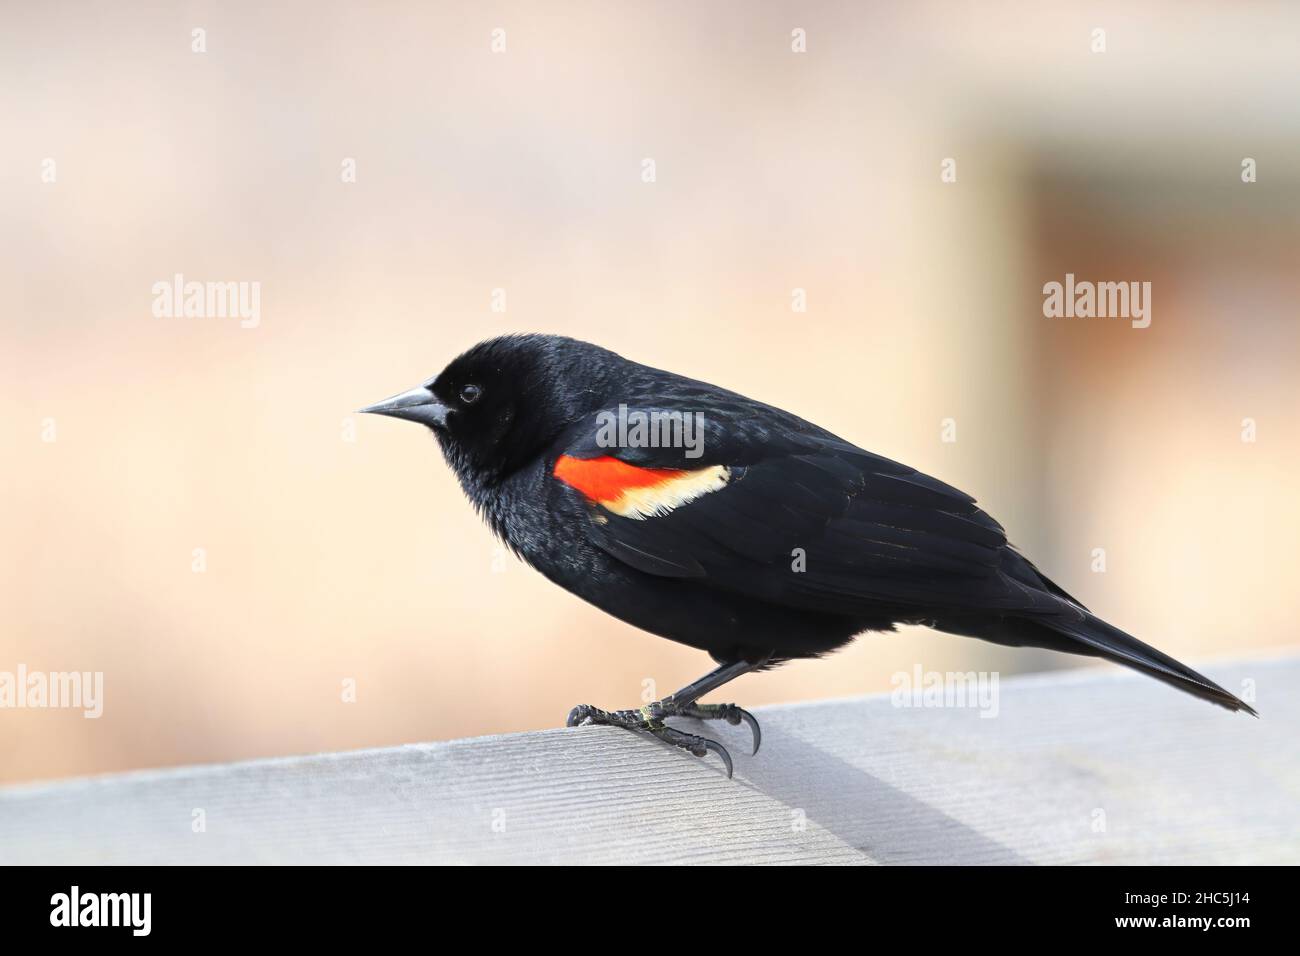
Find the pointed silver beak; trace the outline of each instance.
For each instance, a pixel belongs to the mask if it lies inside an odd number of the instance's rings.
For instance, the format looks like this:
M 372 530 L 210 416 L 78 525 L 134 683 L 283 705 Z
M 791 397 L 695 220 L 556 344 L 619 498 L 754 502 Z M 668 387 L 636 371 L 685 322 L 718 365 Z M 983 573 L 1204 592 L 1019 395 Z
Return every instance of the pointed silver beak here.
M 358 410 L 358 413 L 365 413 L 382 415 L 412 421 L 436 428 L 444 427 L 449 410 L 447 406 L 441 403 L 428 388 L 421 386 L 399 394 L 367 407 Z

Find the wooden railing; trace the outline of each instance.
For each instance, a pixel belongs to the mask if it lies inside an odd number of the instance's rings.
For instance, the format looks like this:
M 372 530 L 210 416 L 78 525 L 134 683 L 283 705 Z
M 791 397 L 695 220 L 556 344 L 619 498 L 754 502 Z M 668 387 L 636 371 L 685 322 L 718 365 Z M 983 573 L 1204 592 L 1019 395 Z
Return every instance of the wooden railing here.
M 736 778 L 728 780 L 715 757 L 701 760 L 623 731 L 595 726 L 369 750 L 134 773 L 0 789 L 0 862 L 5 863 L 884 863 L 1300 863 L 1300 657 L 1202 665 L 1220 684 L 1252 696 L 1262 719 L 1229 713 L 1140 677 L 1104 668 L 1001 680 L 993 707 L 901 707 L 888 695 L 759 709 L 765 740 L 758 756 L 749 757 L 747 729 L 709 726 L 735 755 Z

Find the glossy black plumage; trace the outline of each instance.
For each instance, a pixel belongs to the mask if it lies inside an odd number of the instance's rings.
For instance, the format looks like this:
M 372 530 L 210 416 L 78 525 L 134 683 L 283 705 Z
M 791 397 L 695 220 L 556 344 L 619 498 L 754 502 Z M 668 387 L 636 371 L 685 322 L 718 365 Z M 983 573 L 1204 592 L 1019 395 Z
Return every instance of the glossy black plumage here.
M 550 579 L 627 623 L 709 652 L 720 663 L 747 661 L 760 667 L 830 652 L 861 632 L 912 622 L 1008 645 L 1031 646 L 1107 658 L 1232 710 L 1251 708 L 1203 676 L 1092 615 L 1009 545 L 1003 528 L 967 494 L 904 465 L 873 454 L 789 413 L 711 385 L 630 362 L 604 349 L 571 339 L 535 335 L 494 339 L 473 348 L 426 385 L 441 420 L 429 422 L 468 496 L 507 545 Z M 725 487 L 650 517 L 621 517 L 554 476 L 561 455 L 584 463 L 610 456 L 638 468 L 692 470 L 723 465 L 728 477 Z M 609 447 L 599 441 L 598 413 L 616 411 L 621 404 L 629 412 L 667 411 L 703 415 L 703 454 L 692 460 L 679 448 Z

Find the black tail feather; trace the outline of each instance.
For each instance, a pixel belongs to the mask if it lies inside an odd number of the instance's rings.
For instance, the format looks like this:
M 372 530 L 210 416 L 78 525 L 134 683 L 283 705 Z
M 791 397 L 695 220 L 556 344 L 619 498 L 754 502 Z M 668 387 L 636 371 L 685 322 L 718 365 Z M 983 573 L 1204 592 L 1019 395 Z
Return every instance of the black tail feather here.
M 1074 647 L 1063 646 L 1059 638 L 1050 644 L 1054 648 L 1103 658 L 1139 671 L 1179 689 L 1233 711 L 1242 710 L 1254 716 L 1259 716 L 1252 707 L 1212 681 L 1176 660 L 1087 612 L 1081 620 L 1037 619 L 1026 623 L 1042 628 L 1076 643 Z
M 1139 671 L 1183 691 L 1233 711 L 1240 711 L 1259 716 L 1252 707 L 1217 684 L 1171 657 L 1107 623 L 1076 604 L 1063 602 L 1062 613 L 1030 617 L 997 617 L 946 616 L 932 622 L 937 629 L 1009 646 L 1042 648 L 1064 653 L 1099 657 Z

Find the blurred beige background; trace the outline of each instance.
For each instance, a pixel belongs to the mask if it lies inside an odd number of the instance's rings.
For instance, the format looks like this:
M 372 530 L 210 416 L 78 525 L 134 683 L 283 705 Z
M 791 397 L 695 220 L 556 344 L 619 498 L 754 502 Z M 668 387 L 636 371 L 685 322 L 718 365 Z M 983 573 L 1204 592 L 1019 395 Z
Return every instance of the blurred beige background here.
M 0 670 L 103 671 L 104 716 L 61 710 L 0 710 L 0 782 L 558 726 L 573 703 L 631 706 L 650 678 L 664 694 L 706 671 L 708 658 L 612 621 L 501 553 L 444 468 L 432 438 L 407 423 L 351 416 L 352 409 L 418 383 L 475 340 L 507 331 L 558 331 L 775 403 L 974 493 L 1044 570 L 1110 620 L 1211 674 L 1215 657 L 1260 655 L 1296 642 L 1298 581 L 1300 114 L 1295 108 L 1300 10 L 1286 4 L 1058 4 L 160 3 L 8 4 L 0 14 L 2 455 Z M 1095 663 L 909 630 L 865 637 L 835 657 L 740 680 L 728 696 L 749 705 L 882 691 L 899 669 L 1029 669 Z M 1041 286 L 1070 272 L 1093 281 L 1152 281 L 1152 323 L 1043 317 Z M 151 287 L 174 276 L 261 283 L 261 320 L 154 318 Z M 1258 183 L 1241 182 L 1242 158 L 1258 161 Z M 956 159 L 957 182 L 940 182 L 943 159 Z M 791 311 L 792 289 L 806 289 L 807 313 Z M 791 52 L 791 30 L 806 30 L 807 52 Z M 1092 572 L 1093 548 L 1106 549 L 1106 573 Z M 356 159 L 356 183 L 340 181 L 344 159 Z M 206 53 L 191 52 L 193 29 L 206 30 Z M 493 289 L 506 290 L 507 312 L 491 311 Z M 940 441 L 945 418 L 956 420 L 957 442 Z

